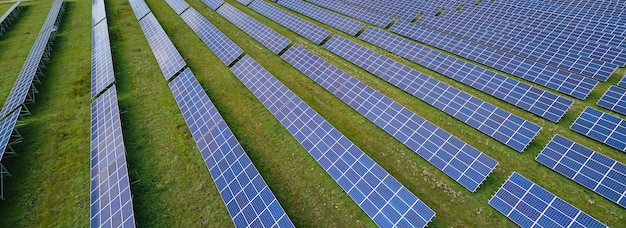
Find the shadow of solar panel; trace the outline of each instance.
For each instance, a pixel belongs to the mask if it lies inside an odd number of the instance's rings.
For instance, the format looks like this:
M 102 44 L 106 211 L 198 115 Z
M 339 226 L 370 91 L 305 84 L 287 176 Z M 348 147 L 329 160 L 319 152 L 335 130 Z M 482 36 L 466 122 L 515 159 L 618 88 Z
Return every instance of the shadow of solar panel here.
M 536 158 L 536 161 L 561 174 L 587 188 L 608 199 L 621 206 L 626 208 L 626 195 L 623 194 L 626 192 L 626 165 L 623 164 L 559 135 L 556 135 L 541 152 Z
M 118 104 L 115 84 L 95 100 L 91 105 L 91 201 L 91 207 L 90 221 L 91 227 L 135 227 L 133 204 L 131 198 L 130 185 L 127 166 Z
M 352 17 L 366 22 L 379 27 L 384 28 L 388 26 L 394 19 L 394 18 L 383 14 L 375 13 L 354 6 L 342 1 L 326 0 L 311 0 L 307 1 L 320 6 Z
M 16 110 L 6 118 L 0 122 L 0 161 L 1 161 L 7 148 L 8 147 L 13 133 L 18 119 L 20 114 L 21 109 L 19 108 Z
M 92 0 L 92 26 L 94 26 L 104 19 L 106 19 L 106 13 L 104 0 Z
M 231 217 L 236 227 L 294 227 L 287 215 L 236 138 L 191 71 L 187 69 L 169 83 L 172 92 L 201 154 Z
M 470 191 L 474 192 L 496 166 L 497 161 L 484 154 L 457 138 L 453 136 L 382 94 L 312 53 L 298 45 L 294 45 L 281 56 L 284 60 L 306 75 L 381 128 L 459 183 Z
M 174 76 L 186 66 L 186 64 L 182 57 L 165 32 L 153 14 L 151 12 L 143 18 L 139 23 L 150 46 L 160 68 L 166 80 L 170 79 Z
M 234 62 L 237 58 L 243 54 L 243 50 L 225 35 L 193 8 L 190 8 L 181 15 L 181 18 L 185 21 L 198 36 L 218 57 L 224 64 L 228 66 Z
M 614 86 L 611 86 L 596 104 L 600 106 L 619 113 L 626 115 L 626 89 Z
M 339 36 L 335 36 L 324 44 L 325 48 L 373 74 L 379 77 L 423 101 L 452 116 L 519 152 L 523 151 L 539 131 L 541 127 L 488 103 L 406 66 L 378 53 Z
M 278 23 L 292 31 L 319 45 L 326 38 L 330 35 L 330 31 L 329 31 L 303 19 L 261 0 L 253 2 L 249 7 L 257 12 Z
M 379 227 L 424 227 L 436 215 L 433 211 L 387 172 L 298 97 L 250 57 L 246 55 L 230 69 L 311 155 L 318 163 L 324 169 Z
M 202 0 L 203 4 L 204 3 L 212 9 L 215 10 L 221 6 L 224 2 L 223 0 Z
M 107 20 L 105 19 L 92 28 L 92 39 L 91 80 L 91 98 L 94 98 L 115 81 L 114 75 L 110 45 Z
M 615 148 L 623 152 L 626 152 L 626 121 L 620 118 L 589 107 L 587 107 L 570 127 L 573 130 L 588 137 Z
M 227 3 L 225 3 L 216 11 L 221 15 L 256 40 L 276 54 L 280 53 L 283 50 L 292 42 L 287 38 L 249 16 Z
M 180 15 L 181 14 L 191 6 L 183 0 L 165 0 L 168 4 L 169 6 L 173 8 L 176 13 Z
M 526 71 L 522 71 L 520 67 L 511 72 L 519 72 L 515 75 L 526 80 L 545 86 L 580 99 L 585 99 L 595 86 L 598 81 L 588 78 L 572 74 L 567 74 L 563 71 L 555 72 L 551 72 L 544 66 L 537 64 L 526 64 L 519 64 L 522 66 L 529 66 Z M 438 51 L 389 33 L 374 27 L 370 27 L 358 36 L 363 40 L 401 56 L 413 62 L 424 65 L 429 59 L 425 57 L 432 53 L 437 53 Z M 474 64 L 457 61 L 462 65 L 463 69 L 453 72 L 449 72 L 450 74 L 446 76 L 456 79 L 460 79 L 471 70 L 480 75 L 489 76 L 488 70 Z M 498 61 L 486 59 L 482 63 L 496 68 L 502 71 L 504 64 L 500 67 L 498 62 L 501 58 L 494 58 L 495 52 L 485 56 Z M 475 58 L 481 54 L 473 54 L 463 56 L 470 59 Z M 451 60 L 457 58 L 450 56 Z M 438 55 L 448 56 L 443 53 Z M 467 46 L 470 43 L 462 43 Z M 488 65 L 488 60 L 492 63 Z M 453 68 L 444 68 L 444 70 L 449 69 Z M 523 62 L 528 60 L 519 60 Z M 504 77 L 502 74 L 498 77 Z
M 344 32 L 349 34 L 353 36 L 357 34 L 365 25 L 365 24 L 355 20 L 324 9 L 306 2 L 298 0 L 281 0 L 277 3 L 290 9 L 315 20 L 322 23 Z
M 489 205 L 494 208 L 521 227 L 588 227 L 607 227 L 605 225 L 556 196 L 517 173 L 515 171 L 489 201 Z
M 139 20 L 140 20 L 149 13 L 151 12 L 151 11 L 147 5 L 144 1 L 145 0 L 129 0 L 129 2 L 138 21 Z

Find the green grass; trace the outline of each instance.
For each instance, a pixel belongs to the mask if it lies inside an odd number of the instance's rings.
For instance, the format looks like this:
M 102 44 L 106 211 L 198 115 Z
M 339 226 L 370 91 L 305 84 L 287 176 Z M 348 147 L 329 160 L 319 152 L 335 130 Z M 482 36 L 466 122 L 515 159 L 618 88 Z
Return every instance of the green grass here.
M 586 101 L 577 101 L 561 122 L 555 125 L 525 111 L 324 25 L 321 26 L 491 103 L 542 126 L 542 130 L 524 153 L 518 153 L 472 128 L 387 83 L 232 0 L 228 2 L 357 78 L 499 161 L 499 165 L 475 194 L 469 192 L 362 116 L 265 48 L 198 0 L 188 0 L 190 4 L 295 93 L 434 210 L 438 215 L 429 226 L 436 227 L 465 226 L 511 227 L 515 225 L 488 205 L 487 201 L 513 171 L 518 172 L 608 225 L 617 227 L 626 223 L 626 213 L 624 209 L 535 162 L 534 158 L 553 136 L 558 133 L 624 163 L 626 159 L 623 153 L 571 131 L 569 127 L 586 106 L 596 107 L 595 103 L 611 84 L 617 83 L 626 70 L 620 68 L 607 83 L 601 83 Z M 154 57 L 128 2 L 124 0 L 114 0 L 106 2 L 116 80 L 135 213 L 138 225 L 144 227 L 229 227 L 232 222 Z M 41 226 L 84 227 L 89 224 L 89 170 L 91 7 L 90 1 L 69 1 L 61 28 L 37 98 L 37 104 L 28 106 L 34 114 L 26 118 L 28 125 L 18 128 L 26 140 L 16 148 L 20 156 L 1 161 L 14 176 L 5 180 L 5 201 L 0 201 L 0 227 L 18 226 L 23 227 Z M 283 127 L 211 51 L 164 1 L 148 0 L 147 3 L 290 217 L 298 227 L 371 227 L 376 226 Z M 0 100 L 6 99 L 51 5 L 49 1 L 36 0 L 25 2 L 26 8 L 9 31 L 0 40 Z

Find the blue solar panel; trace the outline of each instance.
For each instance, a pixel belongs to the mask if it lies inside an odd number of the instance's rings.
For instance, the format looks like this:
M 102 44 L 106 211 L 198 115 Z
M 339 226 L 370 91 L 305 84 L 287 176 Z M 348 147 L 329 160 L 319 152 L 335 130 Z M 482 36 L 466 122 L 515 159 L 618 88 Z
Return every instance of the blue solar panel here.
M 151 12 L 151 11 L 147 5 L 144 1 L 145 0 L 129 0 L 131 6 L 138 21 L 139 20 L 140 20 L 149 13 Z
M 104 0 L 92 0 L 92 26 L 94 26 L 104 19 L 106 19 L 106 13 Z
M 365 24 L 355 20 L 330 11 L 324 9 L 303 1 L 297 0 L 281 0 L 277 2 L 283 6 L 315 20 L 354 36 L 365 26 Z
M 231 68 L 233 72 L 311 155 L 318 163 L 366 213 L 379 227 L 424 227 L 436 215 L 433 211 L 387 172 L 291 91 L 251 58 L 246 55 Z
M 567 74 L 563 71 L 551 71 L 541 65 L 524 63 L 520 64 L 520 68 L 509 71 L 519 77 L 575 97 L 581 99 L 585 99 L 598 82 L 592 79 L 572 74 Z M 430 48 L 376 28 L 370 27 L 358 36 L 359 38 L 403 57 L 416 63 L 424 65 L 427 60 L 426 56 L 432 52 L 439 52 Z M 481 57 L 483 53 L 474 53 L 463 55 L 463 56 L 480 62 L 503 71 L 505 63 L 498 63 L 505 60 L 501 58 L 495 58 L 496 53 L 485 54 L 485 58 Z M 475 68 L 481 75 L 486 74 L 487 70 L 479 66 L 469 63 L 463 63 L 467 68 Z M 462 78 L 465 71 L 459 71 L 447 76 L 454 78 Z M 458 45 L 466 45 L 475 48 L 467 42 L 462 42 Z M 530 66 L 523 70 L 521 66 Z M 444 53 L 439 55 L 447 56 Z M 464 52 L 454 52 L 460 54 Z M 526 60 L 519 59 L 521 62 Z M 453 43 L 452 46 L 457 46 Z M 503 78 L 503 75 L 498 76 Z
M 626 89 L 614 86 L 611 86 L 607 91 L 601 98 L 597 103 L 600 106 L 614 111 L 622 114 L 626 115 Z
M 287 215 L 238 141 L 191 71 L 187 69 L 169 83 L 172 92 L 194 139 L 207 166 L 230 215 L 236 227 L 294 227 Z
M 212 9 L 215 10 L 219 8 L 224 2 L 223 0 L 202 0 L 203 4 L 204 3 Z
M 135 227 L 133 204 L 131 198 L 131 192 L 121 125 L 119 110 L 116 92 L 116 87 L 112 86 L 91 104 L 91 202 L 90 206 L 91 210 L 90 219 L 91 227 Z
M 393 17 L 382 14 L 376 13 L 371 12 L 354 6 L 346 2 L 333 0 L 309 0 L 308 2 L 321 6 L 326 8 L 346 15 L 354 18 L 359 19 L 376 26 L 383 28 L 387 27 L 394 19 Z
M 286 52 L 282 56 L 286 61 L 309 77 L 381 128 L 459 183 L 470 191 L 474 192 L 496 166 L 498 162 L 474 148 L 389 98 L 300 46 L 294 45 Z
M 587 188 L 612 201 L 625 208 L 626 208 L 626 178 L 626 165 L 623 164 L 559 135 L 556 135 L 548 144 L 536 158 L 538 162 L 548 167 Z
M 622 151 L 626 153 L 626 121 L 617 117 L 589 107 L 587 107 L 581 115 L 575 121 L 570 128 L 575 131 L 586 136 L 610 146 Z
M 490 205 L 511 220 L 521 227 L 606 227 L 606 226 L 587 214 L 583 212 L 536 184 L 527 179 L 519 174 L 514 172 L 504 184 L 489 201 Z
M 92 28 L 92 49 L 91 70 L 91 97 L 93 98 L 99 94 L 115 81 L 114 75 L 108 29 L 108 24 L 106 19 Z
M 233 63 L 237 58 L 243 54 L 243 50 L 225 35 L 193 8 L 190 8 L 181 15 L 181 17 L 201 39 L 220 59 L 227 66 Z
M 217 12 L 246 33 L 276 54 L 280 53 L 284 49 L 291 43 L 291 40 L 276 32 L 270 28 L 259 22 L 255 19 L 251 17 L 240 11 L 231 5 L 226 3 L 220 7 Z
M 625 74 L 618 84 L 618 86 L 623 87 L 621 88 L 626 88 L 626 76 Z
M 180 15 L 181 14 L 191 6 L 183 0 L 165 0 L 168 4 L 169 5 L 174 9 L 176 13 Z
M 236 0 L 240 3 L 246 5 L 246 6 L 250 4 L 253 0 Z
M 20 114 L 20 108 L 18 108 L 18 109 L 6 118 L 0 122 L 0 161 L 1 161 L 7 149 L 10 145 L 11 138 L 18 119 Z M 0 194 L 0 198 L 2 197 Z
M 287 28 L 292 31 L 300 35 L 317 44 L 320 44 L 326 38 L 330 35 L 330 31 L 329 31 L 303 19 L 270 4 L 270 3 L 260 0 L 258 1 L 254 1 L 249 7 L 259 13 L 265 16 Z
M 426 102 L 510 147 L 521 153 L 540 130 L 540 126 L 525 120 L 493 105 L 410 68 L 385 56 L 339 36 L 335 36 L 324 45 L 325 48 L 376 75 L 405 91 Z
M 153 14 L 149 12 L 143 19 L 139 21 L 140 25 L 156 59 L 166 79 L 169 80 L 185 67 L 186 64 L 182 57 L 165 32 Z

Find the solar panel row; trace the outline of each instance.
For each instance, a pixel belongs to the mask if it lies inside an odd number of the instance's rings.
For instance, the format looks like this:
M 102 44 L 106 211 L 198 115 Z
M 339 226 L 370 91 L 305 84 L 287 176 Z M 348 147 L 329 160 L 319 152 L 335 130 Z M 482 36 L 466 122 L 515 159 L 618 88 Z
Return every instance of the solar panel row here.
M 263 15 L 277 23 L 300 35 L 317 44 L 321 43 L 330 35 L 330 31 L 329 31 L 303 19 L 292 14 L 268 3 L 262 0 L 258 0 L 250 4 L 249 7 L 259 13 Z
M 321 58 L 298 45 L 294 45 L 282 55 L 283 59 L 323 87 L 385 131 L 469 190 L 474 192 L 497 165 L 497 161 L 486 155 L 411 111 Z
M 347 0 L 346 2 L 348 2 L 372 12 L 385 14 L 385 15 L 407 21 L 413 21 L 420 13 L 427 14 L 432 14 L 441 8 L 445 8 L 445 2 L 437 2 L 433 1 L 431 5 L 431 1 L 411 0 L 400 0 L 378 1 Z M 453 2 L 458 2 L 456 1 L 450 1 Z
M 597 105 L 614 111 L 622 114 L 626 115 L 626 89 L 615 86 L 611 86 L 601 98 L 597 103 Z
M 149 13 L 151 12 L 151 11 L 145 2 L 146 1 L 140 0 L 129 0 L 129 2 L 138 21 L 139 20 L 140 20 Z
M 230 65 L 242 55 L 243 55 L 243 50 L 200 14 L 193 8 L 191 7 L 179 16 L 187 23 L 187 24 L 198 36 L 218 57 L 226 66 Z
M 91 98 L 95 97 L 115 82 L 113 69 L 108 28 L 108 24 L 106 18 L 92 28 L 92 44 L 91 75 Z
M 191 6 L 188 3 L 183 0 L 165 0 L 168 5 L 170 5 L 175 12 L 180 15 L 181 14 Z
M 184 118 L 216 185 L 221 196 L 236 227 L 294 227 L 294 226 L 250 159 L 223 119 L 218 111 L 189 68 L 185 69 L 180 75 L 171 81 L 169 85 Z
M 580 99 L 585 99 L 598 82 L 595 80 L 581 76 L 572 74 L 561 74 L 567 72 L 563 71 L 552 73 L 541 73 L 545 71 L 538 65 L 531 65 L 524 68 L 515 69 L 511 72 L 517 72 L 516 75 L 520 75 L 520 78 L 551 88 L 562 93 L 570 95 Z M 432 53 L 440 52 L 425 46 L 400 37 L 377 28 L 371 27 L 358 36 L 359 38 L 403 57 L 416 63 L 424 65 L 429 59 L 425 58 Z M 463 56 L 473 56 L 474 59 L 484 59 L 480 62 L 492 61 L 494 65 L 499 65 L 502 70 L 507 64 L 499 61 L 506 61 L 501 59 L 492 59 L 493 55 L 486 54 L 486 52 L 479 54 L 473 52 L 469 52 Z M 481 75 L 485 74 L 488 70 L 472 63 L 464 63 L 467 67 L 471 68 Z M 505 75 L 488 73 L 492 75 L 496 75 L 500 78 L 504 78 Z M 441 56 L 450 56 L 448 58 L 457 59 L 442 52 Z M 461 74 L 466 73 L 465 71 L 460 71 L 456 74 Z M 458 45 L 466 45 L 464 43 Z
M 615 116 L 603 112 L 590 107 L 587 107 L 575 121 L 570 128 L 575 131 L 588 137 L 615 148 L 626 153 L 626 121 Z
M 317 21 L 354 36 L 363 28 L 366 26 L 363 23 L 350 18 L 345 17 L 336 13 L 332 12 L 306 2 L 298 0 L 281 0 L 277 2 L 283 6 L 299 13 L 313 19 Z
M 225 2 L 222 0 L 202 0 L 203 4 L 204 3 L 212 9 L 215 10 L 216 10 Z
M 94 27 L 100 22 L 106 19 L 106 13 L 104 0 L 92 0 L 92 27 Z
M 21 12 L 23 7 L 21 5 L 20 7 L 21 0 L 17 0 L 0 18 L 0 37 L 7 31 L 9 27 L 12 23 L 19 15 Z
M 626 75 L 624 75 L 618 84 L 618 86 L 623 87 L 621 88 L 626 88 Z
M 20 114 L 20 109 L 18 106 L 18 109 L 6 118 L 0 122 L 0 200 L 4 200 L 4 176 L 11 176 L 10 174 L 2 164 L 1 162 L 5 154 L 14 154 L 15 152 L 10 146 L 21 141 L 21 140 L 15 136 L 22 137 L 18 135 L 20 134 L 15 135 L 14 132 L 17 132 L 16 125 L 18 119 Z
M 90 221 L 91 227 L 135 227 L 135 222 L 128 170 L 127 167 L 125 151 L 115 85 L 113 85 L 91 104 L 91 168 Z
M 519 174 L 514 172 L 490 200 L 489 204 L 501 213 L 521 227 L 606 227 L 606 226 L 587 214 L 583 212 L 536 184 L 527 179 Z
M 375 13 L 370 12 L 354 6 L 342 1 L 326 0 L 311 0 L 307 2 L 309 2 L 334 11 L 347 15 L 379 27 L 384 28 L 393 22 L 394 18 L 386 15 Z
M 166 80 L 169 80 L 186 67 L 186 63 L 161 26 L 155 17 L 152 13 L 149 13 L 141 19 L 139 23 L 152 50 L 159 66 Z
M 626 165 L 585 147 L 562 136 L 556 134 L 536 158 L 536 161 L 561 174 L 572 180 L 621 206 L 626 208 L 626 171 Z
M 433 211 L 387 172 L 311 108 L 303 101 L 250 57 L 246 55 L 230 69 L 239 79 L 264 105 L 310 154 L 318 163 L 366 213 L 378 226 L 385 227 L 397 226 L 402 227 L 424 227 L 436 215 Z
M 29 113 L 27 108 L 23 105 L 26 102 L 34 102 L 34 94 L 37 92 L 32 83 L 38 81 L 37 74 L 41 74 L 41 67 L 49 58 L 52 41 L 55 36 L 60 18 L 61 13 L 64 5 L 63 0 L 56 0 L 53 4 L 34 44 L 18 76 L 18 77 L 9 94 L 0 113 L 0 119 L 5 117 L 21 106 L 24 113 Z
M 253 0 L 236 0 L 239 2 L 244 5 L 246 5 L 246 6 L 250 4 Z
M 411 68 L 339 36 L 335 36 L 323 46 L 327 49 L 388 82 L 460 120 L 521 153 L 540 130 L 541 127 L 484 101 L 419 72 Z
M 227 3 L 225 3 L 216 11 L 221 15 L 239 28 L 276 54 L 278 54 L 288 46 L 292 41 L 280 34 L 234 7 Z

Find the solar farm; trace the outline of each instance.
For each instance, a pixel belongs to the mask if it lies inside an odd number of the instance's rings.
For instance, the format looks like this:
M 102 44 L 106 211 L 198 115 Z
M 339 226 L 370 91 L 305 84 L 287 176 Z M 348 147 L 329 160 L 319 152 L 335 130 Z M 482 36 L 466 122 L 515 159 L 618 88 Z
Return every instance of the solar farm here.
M 0 227 L 489 227 L 626 227 L 626 2 L 615 0 L 582 1 L 466 0 L 127 0 L 30 0 L 0 1 L 0 158 Z

